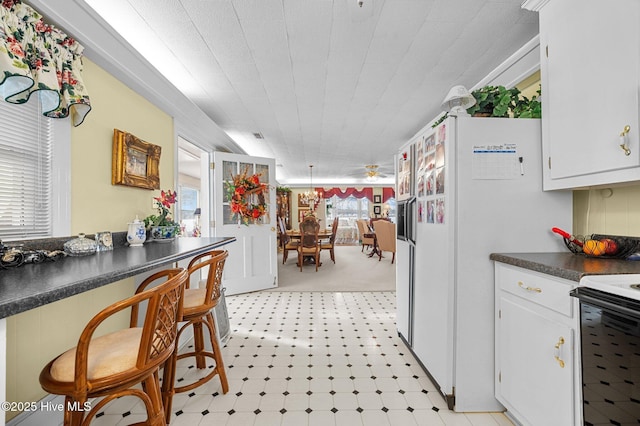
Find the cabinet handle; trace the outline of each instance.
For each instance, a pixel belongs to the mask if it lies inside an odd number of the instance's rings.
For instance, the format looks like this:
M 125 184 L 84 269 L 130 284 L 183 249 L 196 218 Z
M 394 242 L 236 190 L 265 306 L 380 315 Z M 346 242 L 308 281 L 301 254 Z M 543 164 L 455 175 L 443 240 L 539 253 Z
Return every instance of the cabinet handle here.
M 631 153 L 627 143 L 627 136 L 630 130 L 630 126 L 626 125 L 623 130 L 620 134 L 619 139 L 621 149 L 623 150 L 626 156 L 629 156 Z
M 554 357 L 555 359 L 558 363 L 561 369 L 565 367 L 565 362 L 559 357 L 561 347 L 565 342 L 564 338 L 560 337 L 558 342 L 555 345 L 555 349 L 556 353 Z
M 542 289 L 534 287 L 525 286 L 523 282 L 519 281 L 518 282 L 518 286 L 523 289 L 527 291 L 539 293 L 542 293 Z

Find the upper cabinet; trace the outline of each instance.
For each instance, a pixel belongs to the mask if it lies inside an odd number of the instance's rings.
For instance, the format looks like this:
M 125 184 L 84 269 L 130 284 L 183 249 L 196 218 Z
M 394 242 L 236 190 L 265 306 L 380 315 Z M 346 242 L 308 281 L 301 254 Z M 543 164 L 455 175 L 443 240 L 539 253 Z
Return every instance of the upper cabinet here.
M 640 2 L 636 0 L 617 0 L 612 2 L 603 0 L 539 0 L 525 2 L 523 7 L 540 12 L 540 40 L 543 111 L 543 162 L 545 190 L 575 188 L 636 181 L 640 181 L 640 118 L 639 113 L 640 65 Z

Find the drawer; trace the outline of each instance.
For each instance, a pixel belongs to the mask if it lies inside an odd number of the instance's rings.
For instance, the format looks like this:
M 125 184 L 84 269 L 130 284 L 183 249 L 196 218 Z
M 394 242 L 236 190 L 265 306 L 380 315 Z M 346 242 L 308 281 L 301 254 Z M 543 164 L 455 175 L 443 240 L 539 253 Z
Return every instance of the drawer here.
M 496 263 L 496 281 L 499 285 L 500 290 L 510 293 L 524 299 L 545 307 L 569 317 L 573 317 L 573 302 L 569 294 L 570 290 L 574 288 L 577 284 L 570 281 L 512 266 Z

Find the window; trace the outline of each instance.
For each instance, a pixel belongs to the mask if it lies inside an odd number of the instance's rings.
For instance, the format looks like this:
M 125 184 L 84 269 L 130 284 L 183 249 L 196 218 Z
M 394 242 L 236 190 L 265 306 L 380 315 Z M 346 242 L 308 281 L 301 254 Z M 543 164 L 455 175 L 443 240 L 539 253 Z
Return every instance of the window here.
M 383 216 L 389 217 L 391 221 L 396 222 L 397 208 L 397 203 L 396 199 L 392 197 L 393 198 L 390 198 L 384 203 L 383 208 Z
M 352 196 L 342 199 L 334 195 L 327 203 L 327 223 L 329 223 L 336 217 L 348 219 L 369 219 L 369 200 L 366 198 L 356 198 Z
M 53 166 L 53 130 L 52 119 L 44 117 L 40 110 L 40 105 L 35 96 L 27 104 L 16 105 L 0 101 L 0 239 L 11 240 L 51 236 L 53 232 L 52 210 L 53 194 L 52 172 Z
M 182 230 L 184 236 L 192 236 L 194 233 L 194 229 L 196 225 L 196 219 L 195 212 L 199 205 L 199 190 L 183 185 L 179 185 L 179 194 L 178 198 L 179 202 L 179 217 Z
M 330 225 L 335 217 L 339 217 L 338 232 L 336 241 L 341 244 L 357 244 L 358 240 L 357 219 L 369 219 L 369 206 L 370 202 L 368 198 L 357 198 L 352 196 L 342 199 L 334 195 L 329 199 L 326 200 L 327 210 L 327 224 Z

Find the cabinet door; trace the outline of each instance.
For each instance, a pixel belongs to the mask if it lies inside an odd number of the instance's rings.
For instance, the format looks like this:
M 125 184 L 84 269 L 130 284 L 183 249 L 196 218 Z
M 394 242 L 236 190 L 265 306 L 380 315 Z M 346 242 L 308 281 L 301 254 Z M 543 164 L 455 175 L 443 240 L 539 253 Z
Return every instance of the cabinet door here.
M 548 3 L 540 12 L 542 69 L 543 113 L 547 151 L 543 161 L 551 179 L 561 179 L 640 167 L 638 95 L 640 76 L 640 2 L 633 0 L 604 1 L 600 0 L 555 0 Z M 631 152 L 628 156 L 620 146 L 620 134 L 627 125 L 631 127 L 628 137 Z M 616 182 L 614 175 L 607 178 L 610 182 L 594 181 L 583 178 L 584 185 Z
M 574 421 L 573 330 L 569 327 L 549 319 L 528 306 L 527 302 L 519 303 L 501 295 L 500 302 L 501 316 L 498 327 L 499 338 L 498 359 L 499 379 L 497 385 L 497 397 L 523 424 L 538 425 L 573 425 Z M 556 355 L 565 363 L 562 367 Z

